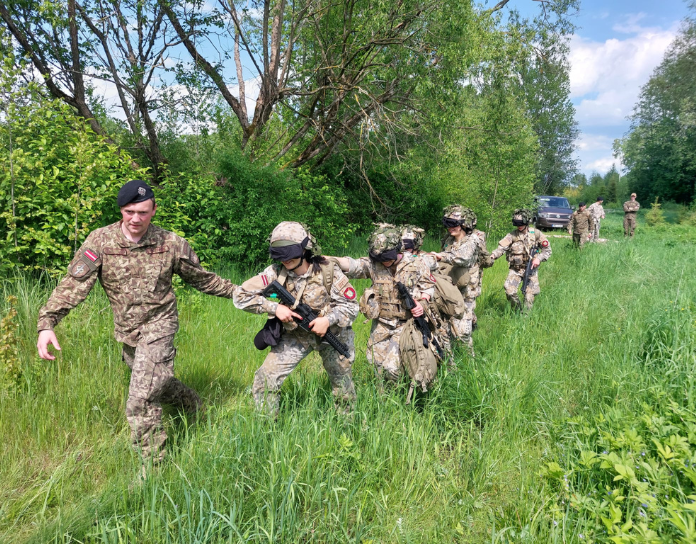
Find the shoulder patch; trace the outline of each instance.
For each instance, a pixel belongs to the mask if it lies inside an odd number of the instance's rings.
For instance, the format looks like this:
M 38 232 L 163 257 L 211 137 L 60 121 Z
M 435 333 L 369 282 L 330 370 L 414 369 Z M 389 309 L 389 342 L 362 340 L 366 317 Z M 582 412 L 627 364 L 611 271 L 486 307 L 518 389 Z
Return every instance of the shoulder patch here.
M 431 272 L 430 277 L 431 281 L 434 283 L 436 283 L 436 279 L 432 273 Z
M 338 291 L 341 292 L 345 289 L 349 282 L 348 278 L 345 275 L 341 274 L 336 274 L 334 284 L 333 284 Z
M 90 261 L 95 262 L 99 257 L 96 253 L 91 250 L 88 249 L 84 251 L 84 254 Z
M 356 297 L 356 293 L 355 289 L 351 286 L 350 285 L 344 289 L 343 292 L 343 296 L 348 300 L 354 300 Z
M 548 240 L 544 240 L 541 242 L 541 246 L 545 248 L 549 246 L 549 244 Z

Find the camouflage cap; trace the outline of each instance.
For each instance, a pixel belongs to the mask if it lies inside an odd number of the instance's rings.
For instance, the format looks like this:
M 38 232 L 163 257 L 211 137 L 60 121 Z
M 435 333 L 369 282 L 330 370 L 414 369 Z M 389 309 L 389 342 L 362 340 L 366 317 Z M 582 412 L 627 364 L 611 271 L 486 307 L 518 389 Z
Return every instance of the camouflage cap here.
M 385 223 L 380 223 L 371 235 L 368 240 L 369 249 L 370 253 L 377 254 L 383 253 L 387 251 L 394 250 L 398 251 L 401 247 L 402 241 L 401 231 L 394 225 Z
M 413 240 L 414 245 L 414 249 L 417 250 L 422 246 L 425 232 L 424 229 L 411 225 L 407 225 L 402 227 L 402 231 L 401 236 L 402 240 Z
M 298 222 L 285 221 L 278 224 L 273 230 L 269 238 L 269 242 L 272 247 L 281 247 L 298 244 L 301 244 L 305 249 L 310 250 L 315 254 L 320 254 L 320 249 L 315 239 L 311 234 L 306 226 Z
M 516 209 L 512 215 L 512 219 L 513 223 L 517 221 L 521 221 L 526 225 L 532 222 L 534 218 L 534 212 L 528 209 Z
M 458 220 L 463 228 L 468 229 L 472 229 L 476 225 L 477 219 L 475 212 L 469 208 L 458 204 L 454 204 L 444 208 L 443 213 L 443 219 L 449 219 Z

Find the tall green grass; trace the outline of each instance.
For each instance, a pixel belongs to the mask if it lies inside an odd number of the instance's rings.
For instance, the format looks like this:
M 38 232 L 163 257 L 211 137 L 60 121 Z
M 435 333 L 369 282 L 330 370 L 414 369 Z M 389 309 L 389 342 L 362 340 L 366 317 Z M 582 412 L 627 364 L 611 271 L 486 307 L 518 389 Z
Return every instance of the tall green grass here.
M 484 274 L 484 292 L 478 304 L 479 328 L 474 334 L 477 358 L 458 353 L 456 371 L 442 369 L 434 390 L 405 407 L 405 387 L 381 390 L 363 353 L 370 327 L 360 317 L 355 324 L 358 353 L 354 368 L 358 397 L 356 412 L 348 419 L 335 412 L 327 378 L 316 355 L 308 358 L 283 385 L 280 419 L 273 421 L 254 411 L 249 392 L 253 374 L 265 357 L 250 342 L 264 319 L 235 310 L 231 302 L 186 291 L 180 297 L 181 330 L 177 337 L 176 375 L 199 391 L 209 409 L 198 422 L 174 412 L 167 412 L 168 458 L 146 483 L 138 482 L 138 456 L 130 450 L 124 410 L 129 376 L 112 335 L 111 312 L 100 288 L 62 323 L 57 331 L 63 350 L 55 363 L 35 359 L 35 316 L 50 289 L 21 277 L 3 282 L 3 294 L 18 295 L 23 377 L 17 390 L 0 395 L 0 542 L 181 542 L 582 542 L 592 521 L 568 511 L 559 515 L 554 486 L 543 474 L 549 462 L 572 458 L 567 423 L 581 416 L 590 420 L 618 407 L 638 420 L 657 391 L 693 410 L 693 350 L 684 344 L 693 337 L 695 287 L 690 272 L 696 264 L 692 231 L 681 226 L 659 231 L 640 227 L 634 240 L 622 240 L 621 217 L 608 217 L 603 223 L 603 233 L 614 240 L 575 251 L 567 239 L 551 238 L 553 256 L 540 270 L 542 292 L 529 316 L 510 312 L 502 287 L 507 270 L 502 260 Z M 243 275 L 231 269 L 226 275 L 240 281 Z M 354 282 L 360 292 L 367 282 Z M 364 249 L 357 241 L 351 252 Z

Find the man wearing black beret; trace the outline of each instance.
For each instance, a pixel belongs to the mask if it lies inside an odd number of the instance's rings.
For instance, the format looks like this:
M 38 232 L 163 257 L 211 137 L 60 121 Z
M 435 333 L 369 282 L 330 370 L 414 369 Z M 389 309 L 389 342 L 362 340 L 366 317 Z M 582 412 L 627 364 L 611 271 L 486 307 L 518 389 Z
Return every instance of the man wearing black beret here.
M 583 248 L 584 243 L 588 241 L 591 234 L 594 230 L 594 219 L 591 213 L 586 209 L 585 202 L 580 202 L 577 209 L 571 216 L 568 226 L 568 231 L 572 236 L 575 247 Z
M 172 275 L 177 274 L 187 283 L 202 292 L 231 299 L 237 286 L 213 273 L 202 269 L 199 259 L 186 240 L 150 223 L 157 210 L 153 190 L 142 180 L 131 180 L 122 187 L 117 198 L 122 217 L 120 221 L 91 232 L 69 266 L 68 272 L 39 313 L 38 326 L 39 336 L 37 346 L 40 357 L 50 360 L 55 358 L 48 350 L 49 345 L 60 348 L 53 329 L 71 310 L 86 298 L 98 279 L 101 284 L 113 309 L 116 339 L 123 344 L 123 359 L 132 370 L 126 410 L 133 446 L 141 452 L 144 460 L 160 461 L 163 457 L 166 434 L 161 424 L 162 402 L 176 405 L 188 411 L 200 409 L 201 401 L 197 393 L 174 377 L 174 336 L 178 329 L 176 297 L 172 288 Z

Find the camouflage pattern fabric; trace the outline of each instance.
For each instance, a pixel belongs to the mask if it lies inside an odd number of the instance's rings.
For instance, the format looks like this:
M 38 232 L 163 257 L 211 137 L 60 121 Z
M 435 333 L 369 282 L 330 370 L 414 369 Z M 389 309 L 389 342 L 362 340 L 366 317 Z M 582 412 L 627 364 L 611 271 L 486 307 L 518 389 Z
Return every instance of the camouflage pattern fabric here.
M 177 274 L 187 283 L 202 292 L 231 299 L 237 286 L 200 266 L 199 259 L 186 240 L 173 233 L 152 225 L 138 243 L 130 242 L 121 232 L 121 222 L 91 232 L 68 268 L 68 274 L 58 285 L 44 307 L 40 309 L 37 330 L 51 330 L 76 306 L 86 298 L 98 279 L 110 302 L 114 316 L 115 336 L 118 341 L 135 347 L 142 340 L 149 342 L 176 333 L 178 329 L 178 316 L 175 295 L 172 286 L 172 275 Z
M 522 310 L 522 304 L 519 298 L 518 293 L 519 288 L 523 280 L 524 274 L 524 270 L 510 269 L 504 284 L 507 299 L 511 303 L 511 307 L 516 310 Z M 524 309 L 529 310 L 532 308 L 534 301 L 536 295 L 540 293 L 540 287 L 537 273 L 533 273 L 530 277 L 526 292 L 523 293 L 524 299 Z
M 510 267 L 510 271 L 504 285 L 505 291 L 513 309 L 521 309 L 521 304 L 517 292 L 522 279 L 533 248 L 538 247 L 540 251 L 534 256 L 542 262 L 547 261 L 551 254 L 551 247 L 547 238 L 543 233 L 529 226 L 524 232 L 516 229 L 504 237 L 499 243 L 498 248 L 491 253 L 491 262 L 505 254 Z M 539 294 L 538 267 L 531 276 L 527 291 L 524 295 L 525 301 L 525 308 L 531 309 L 535 295 Z
M 473 229 L 476 224 L 477 220 L 476 214 L 470 208 L 457 204 L 453 204 L 444 208 L 443 213 L 444 218 L 459 220 L 463 229 Z
M 174 377 L 174 359 L 176 351 L 173 345 L 174 334 L 149 343 L 142 341 L 135 347 L 123 344 L 123 359 L 132 371 L 126 408 L 126 415 L 131 431 L 131 440 L 133 447 L 141 452 L 143 458 L 157 462 L 163 459 L 165 452 L 163 447 L 167 437 L 162 425 L 162 410 L 161 403 L 171 404 L 190 412 L 194 412 L 202 406 L 201 398 L 193 390 Z
M 399 341 L 403 326 L 411 314 L 404 309 L 396 287 L 398 281 L 406 286 L 414 300 L 418 300 L 427 295 L 432 299 L 434 292 L 434 282 L 428 265 L 419 255 L 403 254 L 401 260 L 388 269 L 380 263 L 364 257 L 359 259 L 345 257 L 349 262 L 348 277 L 359 279 L 372 279 L 372 285 L 380 304 L 380 316 L 372 321 L 371 332 L 367 347 L 367 358 L 375 367 L 378 373 L 388 380 L 393 381 L 400 379 L 404 372 L 399 355 Z
M 307 304 L 321 317 L 326 317 L 331 325 L 330 330 L 348 345 L 351 355 L 346 359 L 314 333 L 302 330 L 295 322 L 283 323 L 284 333 L 278 345 L 272 348 L 261 367 L 256 372 L 252 389 L 252 394 L 258 407 L 276 416 L 279 404 L 278 392 L 284 380 L 297 365 L 312 351 L 318 351 L 331 382 L 337 405 L 353 404 L 355 397 L 351 366 L 354 359 L 354 338 L 351 325 L 358 313 L 356 292 L 338 265 L 334 264 L 332 282 L 328 293 L 322 272 L 314 272 L 311 266 L 303 276 L 285 270 L 279 265 L 269 266 L 260 274 L 244 282 L 235 293 L 234 303 L 237 308 L 251 313 L 275 316 L 278 305 L 262 296 L 261 291 L 273 281 L 280 281 L 299 303 Z
M 625 213 L 623 226 L 624 228 L 624 235 L 627 236 L 633 237 L 635 229 L 637 225 L 637 213 L 640 208 L 640 204 L 636 201 L 628 200 L 623 205 L 623 209 Z
M 590 231 L 590 240 L 596 242 L 599 238 L 600 225 L 601 221 L 605 216 L 605 214 L 601 200 L 589 205 L 587 208 L 594 220 L 594 229 Z
M 321 248 L 314 237 L 309 231 L 307 227 L 301 223 L 297 222 L 286 221 L 278 224 L 274 229 L 268 239 L 269 243 L 272 244 L 281 241 L 293 242 L 299 244 L 303 243 L 306 237 L 308 240 L 305 249 L 310 250 L 315 254 L 321 254 Z
M 474 328 L 477 321 L 475 311 L 477 298 L 482 294 L 482 284 L 483 268 L 491 267 L 490 256 L 486 246 L 486 236 L 484 232 L 479 230 L 474 230 L 471 237 L 475 239 L 478 246 L 478 260 L 469 270 L 470 281 L 463 294 L 465 304 L 472 317 L 472 321 Z
M 407 225 L 402 228 L 402 232 L 401 236 L 403 240 L 409 239 L 414 241 L 414 251 L 419 251 L 423 243 L 425 234 L 425 230 L 421 228 L 411 225 Z
M 583 247 L 584 243 L 589 240 L 590 233 L 594 231 L 594 216 L 586 209 L 583 211 L 576 210 L 571 216 L 568 228 L 568 232 L 573 235 L 574 244 L 578 247 Z
M 373 253 L 378 254 L 401 247 L 402 243 L 401 231 L 396 226 L 389 224 L 383 223 L 378 225 L 378 227 L 368 239 L 368 243 L 369 251 Z
M 337 408 L 347 411 L 351 409 L 356 399 L 356 394 L 352 374 L 352 365 L 355 357 L 354 336 L 352 328 L 331 327 L 331 331 L 348 346 L 351 356 L 347 359 L 326 343 L 322 343 L 318 336 L 298 329 L 294 332 L 283 334 L 277 346 L 272 347 L 260 368 L 256 371 L 252 387 L 252 394 L 258 409 L 266 412 L 272 416 L 277 416 L 279 408 L 279 391 L 284 381 L 303 359 L 313 351 L 318 351 L 330 381 Z

